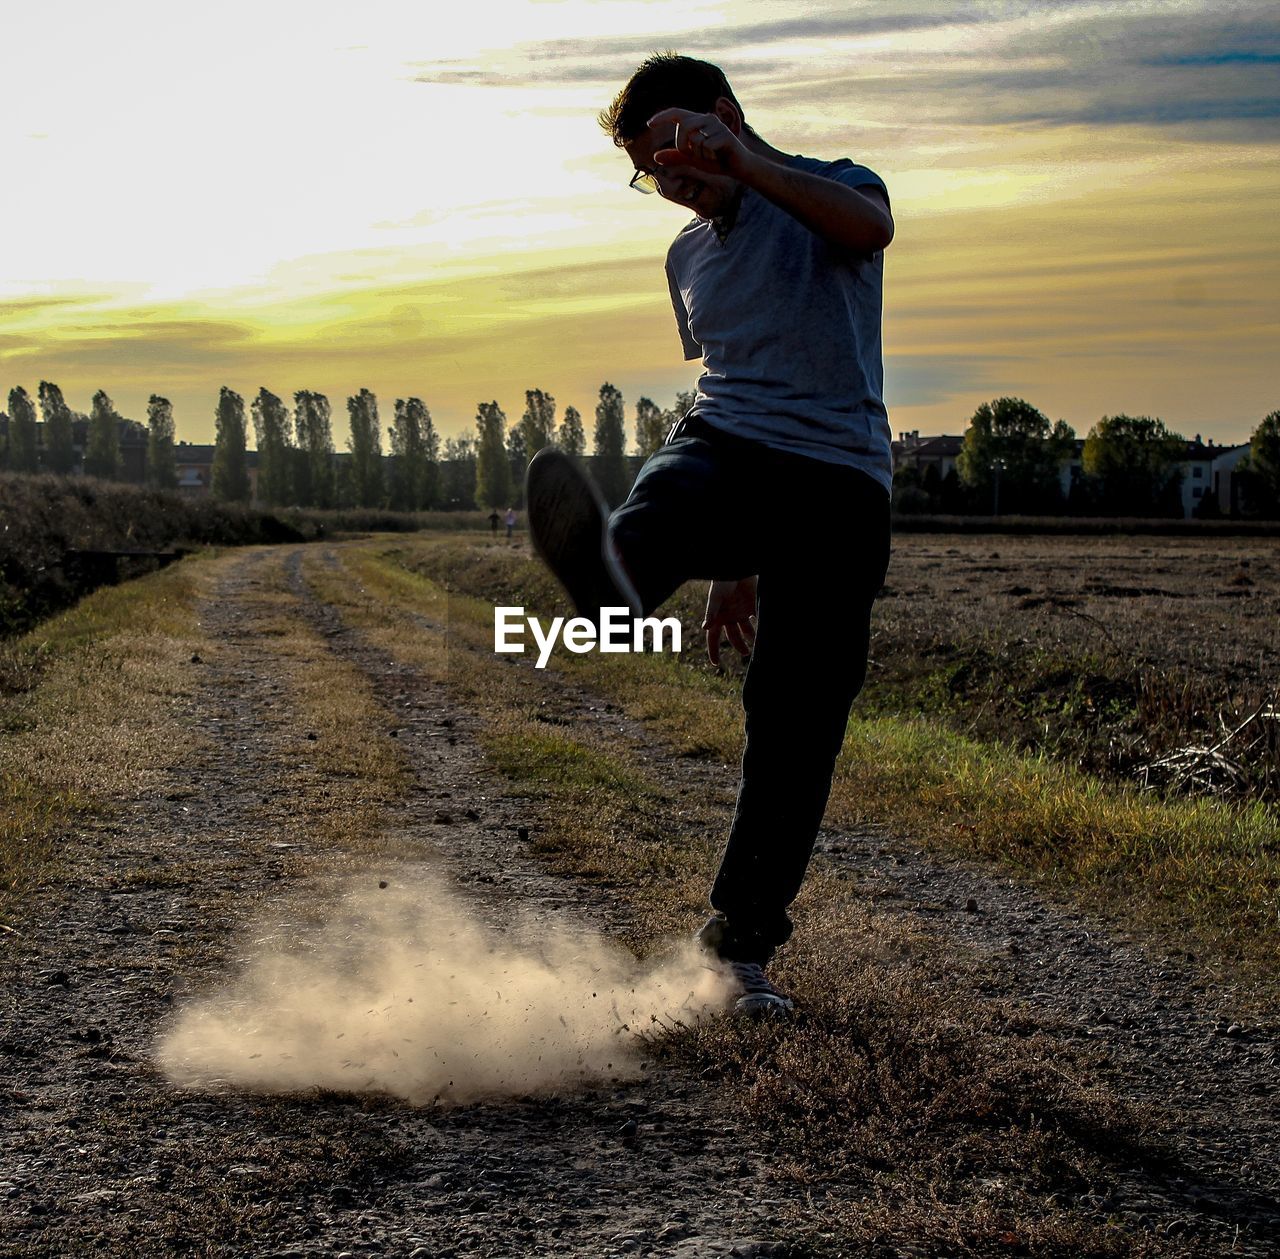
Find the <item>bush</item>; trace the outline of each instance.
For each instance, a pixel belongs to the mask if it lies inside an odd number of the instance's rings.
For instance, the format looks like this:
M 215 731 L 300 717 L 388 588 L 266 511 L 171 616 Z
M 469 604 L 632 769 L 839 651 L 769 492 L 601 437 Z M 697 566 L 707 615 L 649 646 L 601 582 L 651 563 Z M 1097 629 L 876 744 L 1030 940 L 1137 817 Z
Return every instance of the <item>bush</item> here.
M 76 562 L 75 551 L 164 551 L 195 546 L 302 541 L 318 535 L 319 526 L 230 505 L 184 499 L 174 493 L 138 488 L 87 478 L 5 475 L 0 476 L 0 636 L 21 632 L 48 615 L 72 603 L 104 581 L 104 566 Z M 156 561 L 139 557 L 120 576 L 132 575 L 156 567 Z

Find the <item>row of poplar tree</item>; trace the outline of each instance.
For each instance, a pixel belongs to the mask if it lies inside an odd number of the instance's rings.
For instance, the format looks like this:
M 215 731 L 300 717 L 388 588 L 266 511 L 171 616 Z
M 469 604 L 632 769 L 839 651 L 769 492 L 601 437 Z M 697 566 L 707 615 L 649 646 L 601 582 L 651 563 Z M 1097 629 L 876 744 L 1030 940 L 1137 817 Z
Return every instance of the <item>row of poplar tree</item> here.
M 257 450 L 256 500 L 269 506 L 393 508 L 397 510 L 521 506 L 524 468 L 539 449 L 554 444 L 577 458 L 587 454 L 587 439 L 580 411 L 568 405 L 557 423 L 555 397 L 540 389 L 526 390 L 524 413 L 511 425 L 497 401 L 478 404 L 474 433 L 441 440 L 426 404 L 418 397 L 396 399 L 389 432 L 390 456 L 384 456 L 377 398 L 367 388 L 348 398 L 348 458 L 335 458 L 330 401 L 322 394 L 305 390 L 293 394 L 293 409 L 264 386 L 247 409 L 242 395 L 224 385 L 218 397 L 211 490 L 218 499 L 247 502 L 252 497 L 247 446 L 251 421 Z M 120 432 L 126 421 L 103 390 L 94 394 L 90 416 L 80 417 L 67 405 L 58 386 L 42 380 L 37 394 L 45 432 L 38 433 L 35 402 L 21 386 L 9 391 L 8 443 L 0 453 L 0 465 L 14 471 L 68 474 L 76 467 L 74 422 L 88 419 L 83 468 L 85 474 L 113 480 L 121 474 Z M 593 435 L 593 471 L 609 501 L 620 502 L 630 487 L 623 394 L 607 382 L 600 388 Z M 177 485 L 174 413 L 169 399 L 152 394 L 147 407 L 147 482 L 161 489 Z M 634 420 L 635 452 L 644 457 L 659 448 L 669 427 L 692 406 L 693 392 L 681 392 L 668 410 L 644 396 L 636 403 Z
M 78 460 L 74 432 L 76 421 L 87 421 L 88 429 L 83 469 L 86 474 L 115 480 L 121 469 L 120 438 L 122 425 L 130 423 L 118 414 L 109 396 L 100 389 L 93 397 L 90 417 L 72 411 L 58 386 L 43 380 L 38 387 L 39 410 L 43 419 L 43 435 L 39 431 L 35 402 L 23 387 L 14 387 L 8 394 L 8 414 L 0 413 L 4 431 L 0 446 L 0 468 L 21 472 L 45 471 L 64 476 L 75 470 Z M 172 480 L 174 467 L 172 409 L 167 400 L 153 395 L 149 406 L 150 430 L 159 443 L 157 454 L 169 453 L 167 466 Z M 165 466 L 161 456 L 156 468 Z

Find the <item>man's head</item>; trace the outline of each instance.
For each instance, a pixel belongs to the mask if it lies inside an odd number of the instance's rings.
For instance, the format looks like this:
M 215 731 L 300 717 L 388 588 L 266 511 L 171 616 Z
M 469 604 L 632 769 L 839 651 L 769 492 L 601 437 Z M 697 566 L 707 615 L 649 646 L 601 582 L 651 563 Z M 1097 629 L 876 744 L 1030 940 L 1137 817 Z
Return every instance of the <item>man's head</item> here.
M 600 124 L 618 146 L 625 150 L 636 169 L 654 176 L 663 197 L 688 207 L 707 219 L 725 211 L 738 187 L 730 177 L 674 166 L 659 167 L 653 160 L 654 153 L 670 146 L 676 127 L 670 123 L 649 129 L 648 120 L 663 110 L 673 108 L 716 114 L 735 134 L 755 137 L 722 70 L 710 63 L 668 52 L 649 57 L 635 72 L 608 109 L 599 114 Z

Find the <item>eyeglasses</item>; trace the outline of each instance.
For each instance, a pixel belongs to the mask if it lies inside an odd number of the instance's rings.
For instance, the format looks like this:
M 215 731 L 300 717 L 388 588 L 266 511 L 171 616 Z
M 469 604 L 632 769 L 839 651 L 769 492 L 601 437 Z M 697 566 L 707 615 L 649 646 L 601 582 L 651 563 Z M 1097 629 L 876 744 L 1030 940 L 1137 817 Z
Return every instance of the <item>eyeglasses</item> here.
M 643 194 L 659 193 L 661 191 L 657 176 L 654 172 L 642 169 L 638 169 L 629 182 L 629 187 Z

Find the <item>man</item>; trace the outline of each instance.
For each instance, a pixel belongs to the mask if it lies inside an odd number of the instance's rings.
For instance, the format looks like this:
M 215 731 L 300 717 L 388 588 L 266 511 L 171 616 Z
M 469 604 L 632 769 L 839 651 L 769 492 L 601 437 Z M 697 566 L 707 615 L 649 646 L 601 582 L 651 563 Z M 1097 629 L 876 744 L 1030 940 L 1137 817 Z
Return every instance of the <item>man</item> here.
M 724 74 L 712 64 L 664 53 L 643 63 L 600 121 L 634 165 L 631 186 L 687 207 L 697 215 L 677 236 L 667 255 L 667 277 L 685 356 L 704 362 L 695 404 L 641 471 L 628 499 L 612 516 L 573 461 L 556 451 L 541 452 L 529 469 L 527 503 L 533 540 L 584 616 L 622 604 L 647 615 L 688 578 L 711 578 L 704 626 L 709 657 L 718 664 L 722 634 L 750 661 L 743 688 L 747 741 L 734 820 L 710 898 L 713 915 L 697 937 L 733 976 L 742 1013 L 777 1013 L 792 1008 L 763 970 L 793 929 L 787 910 L 801 885 L 827 799 L 852 702 L 865 679 L 871 603 L 883 583 L 889 547 L 890 433 L 882 399 L 881 310 L 882 253 L 894 232 L 886 189 L 874 172 L 845 160 L 826 162 L 780 152 L 750 128 Z M 849 537 L 844 553 L 820 552 L 821 539 Z

